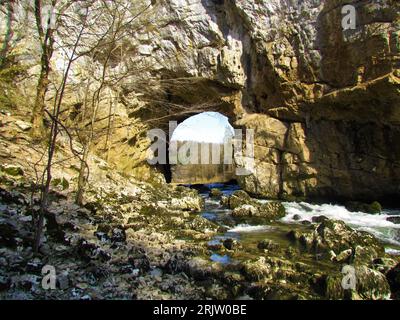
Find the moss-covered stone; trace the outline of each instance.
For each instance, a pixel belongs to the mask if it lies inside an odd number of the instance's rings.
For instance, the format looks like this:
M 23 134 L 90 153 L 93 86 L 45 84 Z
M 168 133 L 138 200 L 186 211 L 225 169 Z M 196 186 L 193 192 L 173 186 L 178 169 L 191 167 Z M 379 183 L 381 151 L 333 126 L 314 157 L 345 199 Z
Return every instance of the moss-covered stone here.
M 221 190 L 217 188 L 212 188 L 210 192 L 210 196 L 214 198 L 218 198 L 222 196 L 223 194 Z
M 22 167 L 15 165 L 9 165 L 3 164 L 5 165 L 0 165 L 0 171 L 4 172 L 4 173 L 9 175 L 12 176 L 22 176 L 24 175 L 24 171 Z
M 381 213 L 382 209 L 382 207 L 380 203 L 376 201 L 372 202 L 371 204 L 353 201 L 351 202 L 346 203 L 346 207 L 348 211 L 355 212 L 363 212 L 373 214 L 377 214 Z
M 240 206 L 248 204 L 252 204 L 253 201 L 252 200 L 250 196 L 246 192 L 242 190 L 237 190 L 239 191 L 235 191 L 229 198 L 229 207 L 230 209 L 234 209 Z
M 267 217 L 271 219 L 279 219 L 285 216 L 286 215 L 286 211 L 284 206 L 280 202 L 276 201 L 272 202 L 270 202 L 262 204 L 259 208 L 259 212 L 261 217 Z

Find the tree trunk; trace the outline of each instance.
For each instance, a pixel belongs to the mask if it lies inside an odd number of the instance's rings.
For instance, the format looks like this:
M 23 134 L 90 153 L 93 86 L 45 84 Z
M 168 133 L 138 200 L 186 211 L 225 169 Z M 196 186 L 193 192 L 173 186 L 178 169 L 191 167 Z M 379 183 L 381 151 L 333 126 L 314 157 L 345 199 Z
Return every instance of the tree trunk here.
M 38 82 L 35 101 L 32 113 L 32 135 L 34 139 L 39 139 L 43 138 L 45 130 L 44 129 L 44 124 L 43 120 L 45 105 L 45 98 L 49 82 L 48 78 L 49 74 L 49 68 L 42 64 L 41 71 Z
M 35 16 L 36 24 L 40 40 L 42 52 L 41 53 L 41 69 L 36 92 L 36 96 L 32 114 L 32 136 L 35 140 L 44 138 L 44 122 L 45 99 L 49 83 L 50 63 L 53 53 L 54 40 L 53 35 L 53 31 L 50 25 L 50 21 L 48 21 L 47 30 L 44 31 L 42 23 L 42 0 L 35 0 Z M 57 2 L 54 0 L 52 2 L 53 8 Z
M 89 152 L 88 148 L 90 143 L 86 142 L 84 148 L 84 150 L 82 158 L 80 165 L 80 167 L 78 179 L 77 191 L 75 200 L 76 204 L 81 205 L 83 204 L 83 197 L 85 189 L 86 183 L 86 166 Z

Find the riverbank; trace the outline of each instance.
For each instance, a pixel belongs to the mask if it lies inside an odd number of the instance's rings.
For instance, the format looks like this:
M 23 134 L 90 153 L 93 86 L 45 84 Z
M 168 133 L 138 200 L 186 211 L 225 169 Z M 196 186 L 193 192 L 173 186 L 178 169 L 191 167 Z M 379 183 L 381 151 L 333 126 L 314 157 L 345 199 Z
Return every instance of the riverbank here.
M 290 203 L 275 204 L 252 198 L 232 185 L 211 191 L 206 188 L 201 192 L 182 186 L 174 186 L 155 181 L 143 182 L 122 175 L 103 160 L 94 156 L 90 157 L 91 173 L 83 207 L 74 204 L 77 164 L 69 150 L 70 144 L 60 139 L 53 168 L 54 182 L 51 194 L 51 204 L 46 214 L 45 231 L 39 253 L 35 255 L 32 249 L 35 221 L 39 208 L 39 202 L 35 177 L 35 172 L 40 172 L 39 160 L 45 146 L 32 144 L 22 123 L 10 120 L 1 130 L 0 211 L 0 299 L 344 299 L 384 299 L 398 297 L 398 257 L 384 253 L 384 244 L 369 233 L 354 230 L 328 214 L 332 208 L 322 211 L 310 204 Z M 354 265 L 358 281 L 356 290 L 343 290 L 341 283 L 343 276 L 341 272 L 344 265 Z M 45 290 L 42 285 L 44 265 L 54 267 L 56 274 L 56 290 Z M 298 206 L 309 206 L 299 221 L 294 223 L 294 209 Z M 245 216 L 249 212 L 255 216 Z

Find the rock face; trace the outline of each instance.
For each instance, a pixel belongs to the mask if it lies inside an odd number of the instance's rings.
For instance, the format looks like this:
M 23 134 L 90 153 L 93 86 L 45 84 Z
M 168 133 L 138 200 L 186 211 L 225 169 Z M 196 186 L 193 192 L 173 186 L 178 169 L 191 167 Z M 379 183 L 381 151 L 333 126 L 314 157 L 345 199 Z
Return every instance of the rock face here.
M 157 67 L 153 72 L 161 77 L 183 76 L 194 81 L 168 89 L 170 102 L 193 105 L 194 113 L 198 102 L 218 101 L 212 109 L 224 113 L 237 127 L 255 129 L 255 170 L 251 175 L 238 177 L 239 183 L 245 190 L 258 195 L 284 199 L 317 197 L 358 199 L 372 201 L 399 194 L 400 168 L 400 150 L 396 141 L 400 140 L 399 81 L 399 2 L 394 0 L 366 3 L 340 0 L 286 1 L 276 0 L 255 2 L 238 0 L 214 1 L 181 1 L 173 0 L 160 6 L 160 15 L 170 22 L 139 38 L 143 59 L 162 61 L 177 55 L 180 61 Z M 341 7 L 353 2 L 358 16 L 356 29 L 343 31 Z M 124 169 L 134 173 L 145 145 L 140 138 L 137 143 L 123 149 L 123 153 L 136 154 L 135 159 L 124 162 Z M 130 119 L 144 120 L 143 112 L 128 112 Z M 158 121 L 157 126 L 165 127 L 166 122 Z M 116 151 L 120 142 L 114 140 Z M 181 121 L 186 116 L 177 116 Z
M 168 120 L 181 121 L 205 109 L 224 113 L 235 127 L 255 129 L 255 170 L 248 176 L 237 177 L 241 187 L 255 195 L 277 198 L 341 198 L 356 199 L 367 202 L 398 198 L 400 177 L 400 108 L 400 61 L 399 56 L 400 2 L 395 0 L 362 2 L 354 0 L 263 0 L 257 1 L 235 0 L 171 0 L 155 2 L 154 16 L 150 17 L 154 27 L 132 31 L 132 38 L 122 45 L 127 53 L 120 60 L 114 59 L 112 68 L 140 61 L 146 67 L 142 74 L 146 84 L 145 91 L 133 85 L 130 77 L 120 80 L 116 94 L 119 98 L 114 107 L 109 141 L 102 137 L 95 140 L 95 148 L 99 154 L 104 154 L 104 145 L 108 145 L 107 160 L 119 169 L 147 181 L 163 181 L 168 168 L 148 166 L 146 160 L 149 143 L 145 132 L 152 128 L 168 128 Z M 356 9 L 356 29 L 343 31 L 341 7 L 352 3 Z M 108 103 L 99 107 L 99 127 L 107 127 Z M 173 114 L 175 106 L 184 106 L 184 113 Z M 82 102 L 78 96 L 71 99 L 78 105 Z

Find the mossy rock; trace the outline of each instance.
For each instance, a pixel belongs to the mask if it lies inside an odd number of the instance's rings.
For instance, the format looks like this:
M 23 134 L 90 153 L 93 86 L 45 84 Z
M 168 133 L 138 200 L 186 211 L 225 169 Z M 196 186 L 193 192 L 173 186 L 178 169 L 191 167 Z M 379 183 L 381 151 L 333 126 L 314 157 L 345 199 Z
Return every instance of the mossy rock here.
M 155 206 L 150 204 L 142 207 L 139 212 L 141 216 L 148 216 L 157 215 L 163 217 L 164 215 L 168 215 L 168 210 L 165 209 L 158 206 Z
M 261 250 L 274 251 L 278 250 L 279 248 L 279 244 L 276 243 L 271 240 L 267 239 L 263 239 L 265 240 L 262 240 L 258 243 L 257 248 Z
M 343 251 L 351 249 L 352 254 L 348 257 L 355 265 L 367 264 L 376 258 L 384 254 L 384 249 L 380 242 L 374 237 L 366 232 L 357 231 L 348 226 L 343 221 L 327 219 L 315 225 L 307 227 L 303 230 L 292 230 L 287 234 L 287 238 L 293 243 L 310 253 L 317 255 L 321 259 L 328 259 L 332 256 L 331 251 L 338 255 Z
M 370 211 L 370 213 L 381 213 L 382 211 L 382 207 L 380 203 L 376 201 L 375 201 L 369 205 Z
M 355 289 L 344 289 L 342 283 L 343 279 L 346 274 L 338 272 L 337 274 L 328 276 L 326 279 L 326 291 L 325 296 L 329 299 L 333 299 L 337 300 L 342 299 L 354 299 L 379 300 L 388 299 L 390 296 L 390 289 L 389 284 L 385 276 L 378 271 L 369 268 L 365 266 L 354 267 Z
M 52 186 L 57 187 L 59 187 L 58 186 L 62 188 L 62 190 L 66 190 L 68 189 L 70 184 L 69 184 L 68 180 L 63 177 L 64 178 L 54 178 L 52 181 Z
M 217 188 L 212 188 L 210 192 L 210 197 L 215 198 L 220 198 L 223 194 L 221 190 Z
M 229 198 L 229 207 L 230 209 L 234 209 L 243 205 L 249 204 L 253 204 L 253 201 L 250 196 L 246 192 L 242 190 L 237 190 L 239 191 L 235 191 Z
M 5 173 L 11 176 L 22 176 L 24 175 L 24 171 L 22 168 L 22 167 L 14 165 L 0 165 L 0 170 Z
M 391 222 L 395 224 L 400 224 L 400 216 L 389 216 L 391 217 L 387 217 L 386 220 Z
M 271 219 L 278 219 L 282 218 L 286 215 L 286 211 L 284 206 L 280 202 L 276 201 L 272 202 L 270 202 L 262 204 L 259 208 L 259 216 L 265 217 Z
M 266 265 L 265 258 L 261 256 L 258 260 L 252 261 L 250 260 L 243 262 L 241 271 L 247 280 L 252 281 L 259 281 L 271 275 L 271 269 L 270 267 L 267 263 Z
M 355 201 L 351 201 L 351 202 L 346 203 L 346 209 L 352 212 L 363 212 L 373 214 L 378 214 L 382 212 L 382 207 L 380 203 L 376 201 L 372 202 L 371 204 L 360 202 Z
M 222 196 L 220 202 L 220 204 L 224 206 L 225 207 L 229 207 L 229 197 L 227 196 Z

